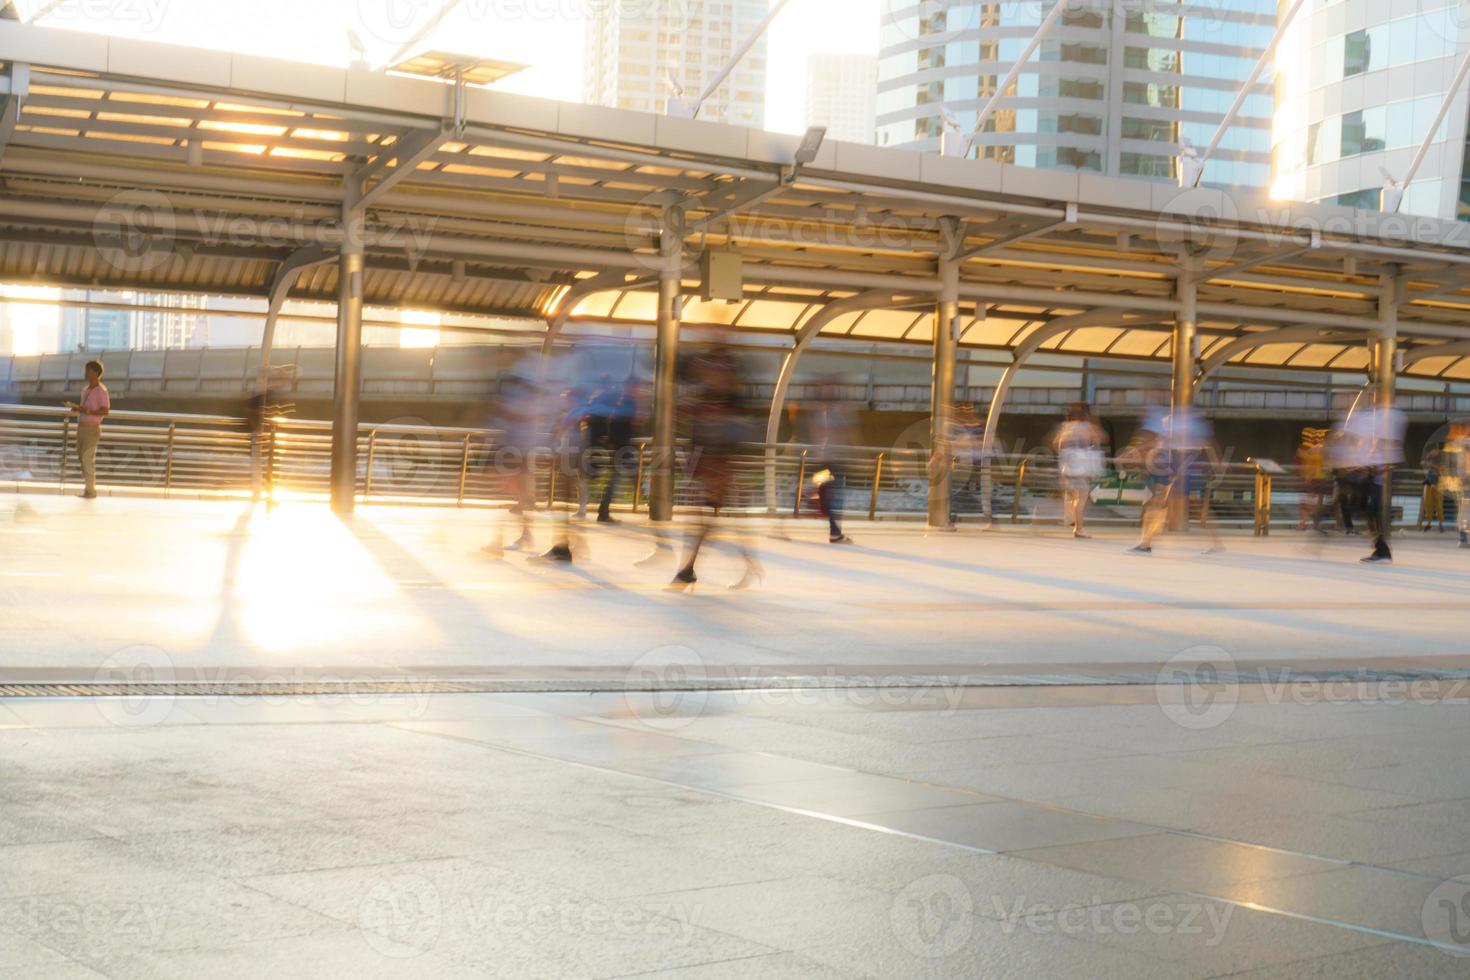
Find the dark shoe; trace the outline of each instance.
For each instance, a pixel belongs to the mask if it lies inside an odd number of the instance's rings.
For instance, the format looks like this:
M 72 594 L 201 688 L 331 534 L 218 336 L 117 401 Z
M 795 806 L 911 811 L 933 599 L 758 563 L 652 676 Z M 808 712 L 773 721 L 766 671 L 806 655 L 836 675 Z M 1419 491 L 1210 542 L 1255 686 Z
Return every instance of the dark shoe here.
M 1391 552 L 1385 551 L 1375 551 L 1374 553 L 1364 558 L 1360 559 L 1360 563 L 1392 563 L 1393 560 Z
M 854 544 L 854 540 L 845 534 L 829 537 L 829 543 L 837 545 L 849 545 Z
M 573 555 L 569 545 L 561 544 L 553 547 L 542 555 L 537 556 L 536 560 L 540 561 L 567 564 L 573 563 Z
M 607 514 L 600 513 L 597 516 L 596 521 L 599 524 L 616 525 L 621 522 Z
M 692 566 L 681 569 L 667 587 L 668 591 L 679 591 L 692 590 L 698 581 Z
M 1135 553 L 1148 555 L 1152 553 L 1151 546 L 1143 545 L 1141 544 L 1129 549 L 1127 553 Z

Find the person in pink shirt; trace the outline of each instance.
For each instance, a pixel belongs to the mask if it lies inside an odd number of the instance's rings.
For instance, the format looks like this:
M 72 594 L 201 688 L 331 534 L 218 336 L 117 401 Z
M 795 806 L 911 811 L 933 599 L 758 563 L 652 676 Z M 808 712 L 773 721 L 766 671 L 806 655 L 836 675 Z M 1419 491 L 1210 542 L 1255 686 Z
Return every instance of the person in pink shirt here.
M 103 421 L 110 413 L 110 396 L 107 389 L 102 383 L 104 367 L 100 361 L 94 360 L 88 362 L 85 368 L 87 386 L 84 390 L 79 403 L 68 402 L 66 406 L 78 415 L 77 442 L 78 454 L 85 482 L 85 489 L 80 496 L 85 499 L 97 498 L 96 483 L 96 459 Z

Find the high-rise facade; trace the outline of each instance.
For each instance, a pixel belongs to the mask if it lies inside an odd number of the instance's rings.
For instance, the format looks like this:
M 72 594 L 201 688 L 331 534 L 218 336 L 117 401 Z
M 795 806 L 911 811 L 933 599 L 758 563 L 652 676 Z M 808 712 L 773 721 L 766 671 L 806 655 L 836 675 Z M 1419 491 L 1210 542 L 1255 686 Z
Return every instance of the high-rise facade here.
M 848 142 L 871 144 L 875 142 L 877 59 L 871 55 L 853 54 L 818 54 L 810 57 L 808 63 L 806 125 L 827 127 L 828 138 Z
M 1014 164 L 1168 180 L 1177 177 L 1178 157 L 1187 145 L 1204 148 L 1275 31 L 1276 0 L 1118 0 L 1081 3 L 1072 0 L 976 139 L 977 156 Z M 1052 2 L 975 2 L 971 0 L 883 0 L 878 96 L 878 144 L 938 153 L 947 114 L 967 136 L 980 112 L 1052 8 Z M 1273 101 L 1270 84 L 1261 81 L 1248 93 L 1242 111 L 1205 168 L 1206 184 L 1268 185 Z
M 768 0 L 640 0 L 636 3 L 614 2 L 594 4 L 588 18 L 585 51 L 584 94 L 588 103 L 665 114 L 672 91 L 669 78 L 683 89 L 685 100 L 693 101 L 759 25 L 768 11 Z M 762 37 L 703 106 L 699 119 L 761 128 L 765 121 L 767 43 Z
M 1470 37 L 1461 38 L 1461 23 L 1470 24 L 1470 4 L 1463 0 L 1372 0 L 1365 2 L 1310 0 L 1284 35 L 1277 59 L 1277 113 L 1273 136 L 1274 166 L 1272 193 L 1277 197 L 1376 209 L 1387 177 L 1401 182 L 1407 175 L 1413 156 L 1428 134 Z M 1403 213 L 1470 220 L 1470 173 L 1466 173 L 1467 95 L 1463 89 L 1457 93 L 1413 183 L 1405 191 L 1400 209 Z
M 75 305 L 63 305 L 60 327 L 60 350 L 94 351 L 125 350 L 131 346 L 131 325 L 133 313 L 127 310 Z M 132 293 L 104 293 L 87 290 L 66 289 L 62 293 L 62 303 L 128 303 L 132 301 Z
M 204 297 L 194 295 L 172 294 L 139 294 L 136 303 L 152 308 L 131 313 L 130 335 L 131 347 L 138 350 L 161 350 L 208 346 L 207 322 Z

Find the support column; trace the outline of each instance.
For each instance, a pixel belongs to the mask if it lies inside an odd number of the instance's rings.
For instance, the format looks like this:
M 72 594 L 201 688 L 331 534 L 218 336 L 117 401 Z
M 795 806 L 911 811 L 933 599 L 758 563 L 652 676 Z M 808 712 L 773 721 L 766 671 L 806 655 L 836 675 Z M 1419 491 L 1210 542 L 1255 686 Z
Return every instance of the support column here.
M 1198 342 L 1197 327 L 1197 281 L 1190 272 L 1180 274 L 1176 288 L 1180 308 L 1175 320 L 1172 348 L 1171 412 L 1181 420 L 1193 409 Z M 1175 493 L 1170 496 L 1168 520 L 1170 531 L 1188 531 L 1188 493 Z
M 1403 301 L 1402 279 L 1396 276 L 1386 275 L 1380 279 L 1379 318 L 1380 328 L 1375 338 L 1374 361 L 1375 407 L 1378 411 L 1377 435 L 1381 436 L 1388 434 L 1382 430 L 1389 425 L 1389 413 L 1394 407 L 1396 397 L 1398 310 Z M 1383 539 L 1386 543 L 1391 538 L 1393 509 L 1392 496 L 1392 466 L 1385 466 L 1382 474 L 1383 490 L 1381 497 L 1380 523 Z
M 333 510 L 340 515 L 351 515 L 355 506 L 357 471 L 357 442 L 360 404 L 364 253 L 363 248 L 363 214 L 350 201 L 343 209 L 344 237 L 339 256 L 339 287 L 331 461 L 331 501 Z
M 931 400 L 931 447 L 928 522 L 930 527 L 951 529 L 953 452 L 951 443 L 956 372 L 956 324 L 958 317 L 959 262 L 946 258 L 939 262 L 940 295 L 937 306 L 933 336 L 934 355 Z
M 683 224 L 676 215 L 665 216 L 661 233 L 661 254 L 655 359 L 653 422 L 653 454 L 650 482 L 650 519 L 660 522 L 672 520 L 676 485 L 676 461 L 679 325 L 679 304 L 682 268 L 682 236 L 677 229 Z

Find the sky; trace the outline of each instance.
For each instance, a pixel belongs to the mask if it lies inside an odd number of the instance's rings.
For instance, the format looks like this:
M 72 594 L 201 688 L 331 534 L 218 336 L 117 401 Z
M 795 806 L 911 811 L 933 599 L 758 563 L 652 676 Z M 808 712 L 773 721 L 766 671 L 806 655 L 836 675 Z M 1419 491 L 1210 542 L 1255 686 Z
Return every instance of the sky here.
M 432 21 L 451 0 L 64 0 L 40 22 L 51 26 L 336 65 L 352 62 L 355 43 L 374 67 L 383 64 L 419 27 Z M 502 89 L 580 102 L 585 11 L 607 3 L 641 3 L 649 0 L 462 0 L 427 39 L 424 46 L 529 64 L 528 70 L 499 84 Z M 773 26 L 769 40 L 767 129 L 798 133 L 803 131 L 807 57 L 819 53 L 877 53 L 880 0 L 791 0 Z M 53 0 L 20 0 L 22 15 L 49 7 Z M 677 3 L 701 3 L 705 0 L 668 0 Z

